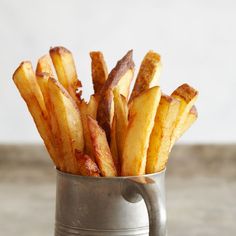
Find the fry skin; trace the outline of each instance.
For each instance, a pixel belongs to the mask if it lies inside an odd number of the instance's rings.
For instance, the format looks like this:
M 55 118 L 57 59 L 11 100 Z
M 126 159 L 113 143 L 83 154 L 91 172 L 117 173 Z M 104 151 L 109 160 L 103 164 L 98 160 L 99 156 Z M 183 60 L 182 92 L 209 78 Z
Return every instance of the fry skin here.
M 84 154 L 77 150 L 75 150 L 75 155 L 77 162 L 78 168 L 80 175 L 87 176 L 99 177 L 100 176 L 100 172 L 97 165 L 92 159 L 91 157 L 85 154 Z
M 134 98 L 130 106 L 129 113 L 128 127 L 125 140 L 122 161 L 122 176 L 136 176 L 145 174 L 146 162 L 147 151 L 149 143 L 149 139 L 154 125 L 155 116 L 161 95 L 160 87 L 154 87 L 147 90 L 138 96 Z
M 171 146 L 172 148 L 174 144 L 179 137 L 180 137 L 182 129 L 183 129 L 184 123 L 189 112 L 193 105 L 197 99 L 198 95 L 198 91 L 197 91 L 192 87 L 187 84 L 184 84 L 180 86 L 171 94 L 171 98 L 172 97 L 179 100 L 180 102 L 180 106 L 178 115 L 175 123 L 175 127 L 172 134 L 171 139 Z
M 94 52 L 90 52 L 91 64 L 92 73 L 92 77 L 94 92 L 95 94 L 99 94 L 106 80 L 107 80 L 108 74 L 107 66 L 103 56 L 102 52 L 98 51 L 92 51 Z
M 149 51 L 145 56 L 142 62 L 136 79 L 133 90 L 130 97 L 129 104 L 133 99 L 133 98 L 149 88 L 154 87 L 152 86 L 157 86 L 159 81 L 161 66 L 161 56 L 153 51 Z
M 88 126 L 90 133 L 93 146 L 93 150 L 95 159 L 101 172 L 101 175 L 105 177 L 117 176 L 117 172 L 115 166 L 112 156 L 106 137 L 104 130 L 98 125 L 97 121 L 92 118 L 88 115 Z
M 170 148 L 171 144 L 171 140 L 170 138 L 174 128 L 175 123 L 179 110 L 180 103 L 178 100 L 166 95 L 162 95 L 157 111 L 155 119 L 155 123 L 150 137 L 148 150 L 147 153 L 147 159 L 146 172 L 147 174 L 156 173 L 164 169 L 167 162 Z
M 55 47 L 50 49 L 49 53 L 53 63 L 58 79 L 63 86 L 68 92 L 75 101 L 78 102 L 80 101 L 80 95 L 79 91 L 82 86 L 81 82 L 78 78 L 72 53 L 67 49 L 63 47 Z

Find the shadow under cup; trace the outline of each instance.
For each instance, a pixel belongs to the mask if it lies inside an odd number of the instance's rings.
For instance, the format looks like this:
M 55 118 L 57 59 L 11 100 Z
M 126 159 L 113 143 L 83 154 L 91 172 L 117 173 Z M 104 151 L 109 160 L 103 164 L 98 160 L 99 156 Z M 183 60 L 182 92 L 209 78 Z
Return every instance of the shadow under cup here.
M 78 235 L 85 236 L 126 236 L 130 235 L 135 236 L 166 236 L 166 219 L 165 196 L 165 170 L 158 173 L 134 177 L 88 177 L 69 174 L 57 170 L 56 216 L 55 236 L 73 236 Z

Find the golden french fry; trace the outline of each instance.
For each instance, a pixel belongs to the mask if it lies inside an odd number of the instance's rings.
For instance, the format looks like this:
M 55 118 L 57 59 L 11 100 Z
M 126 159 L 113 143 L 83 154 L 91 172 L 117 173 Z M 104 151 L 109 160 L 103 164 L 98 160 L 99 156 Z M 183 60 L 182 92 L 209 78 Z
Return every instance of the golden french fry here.
M 126 73 L 128 71 L 134 67 L 134 63 L 132 57 L 132 50 L 131 50 L 119 61 L 110 73 L 104 85 L 100 94 L 100 98 L 99 100 L 97 116 L 98 124 L 105 130 L 108 141 L 110 144 L 110 137 L 111 129 L 113 118 L 114 113 L 113 94 L 112 90 L 116 87 L 120 80 Z
M 93 146 L 93 151 L 96 162 L 97 163 L 100 170 L 102 176 L 117 176 L 117 172 L 115 166 L 111 153 L 106 137 L 104 130 L 98 125 L 97 121 L 92 118 L 88 115 L 88 126 L 90 133 Z
M 96 119 L 96 116 L 98 103 L 94 95 L 90 96 L 90 99 L 88 103 L 86 103 L 83 99 L 79 105 L 81 116 L 83 127 L 84 138 L 85 144 L 85 153 L 89 155 L 92 159 L 94 159 L 93 154 L 93 149 L 91 141 L 90 133 L 88 127 L 87 121 L 87 117 L 88 115 L 92 117 L 94 119 Z
M 48 84 L 48 80 L 50 76 L 48 73 L 38 73 L 37 75 L 36 73 L 36 78 L 39 86 L 42 93 L 45 105 L 45 106 L 47 110 L 48 116 L 50 112 L 49 101 Z
M 117 172 L 118 176 L 120 172 L 120 159 L 118 153 L 117 145 L 116 130 L 117 132 L 116 123 L 116 119 L 113 119 L 113 122 L 111 132 L 111 141 L 110 148 L 113 160 L 116 167 Z
M 179 100 L 180 102 L 180 106 L 178 115 L 175 123 L 175 127 L 172 134 L 171 139 L 171 147 L 173 146 L 178 137 L 180 137 L 182 129 L 183 129 L 184 123 L 189 112 L 196 100 L 198 96 L 198 91 L 197 91 L 193 88 L 187 84 L 184 84 L 180 86 L 171 94 L 171 98 L 172 97 Z
M 83 130 L 82 123 L 79 110 L 75 102 L 64 88 L 59 82 L 52 78 L 48 79 L 48 88 L 52 112 L 51 110 L 52 116 L 56 118 L 57 126 L 58 130 L 52 129 L 54 136 L 58 135 L 60 138 L 60 142 L 61 154 L 64 158 L 67 172 L 74 173 L 75 175 L 78 171 L 76 164 L 75 151 L 76 149 L 81 152 L 83 152 L 84 147 Z
M 145 174 L 146 162 L 147 151 L 149 143 L 149 139 L 154 125 L 155 116 L 160 99 L 161 95 L 161 91 L 159 87 L 156 86 L 147 90 L 138 96 L 134 98 L 131 104 L 130 103 L 128 126 L 124 146 L 122 161 L 122 176 L 132 176 L 141 175 Z
M 114 115 L 114 108 L 113 93 L 111 89 L 110 89 L 103 93 L 102 99 L 99 99 L 98 107 L 97 112 L 97 120 L 99 124 L 104 130 L 105 131 L 108 142 L 109 144 L 111 139 L 110 136 L 112 123 Z
M 49 74 L 50 77 L 53 77 L 53 71 L 51 66 L 52 62 L 50 56 L 47 54 L 43 56 L 38 60 L 36 71 L 36 75 L 38 74 L 45 73 Z
M 153 51 L 149 51 L 145 56 L 142 62 L 136 79 L 133 90 L 131 94 L 129 102 L 131 102 L 133 98 L 149 88 L 155 86 L 157 86 L 159 81 L 161 66 L 161 56 Z
M 171 142 L 170 138 L 174 128 L 175 123 L 179 110 L 180 103 L 178 100 L 166 95 L 162 95 L 157 111 L 155 119 L 155 123 L 150 137 L 148 150 L 147 153 L 147 159 L 146 172 L 147 174 L 154 173 L 158 172 L 165 168 L 166 163 L 168 158 Z
M 58 79 L 63 86 L 69 93 L 73 99 L 77 102 L 79 98 L 79 91 L 78 91 L 82 86 L 81 82 L 78 78 L 72 53 L 70 51 L 63 47 L 53 47 L 55 48 L 51 48 L 49 52 L 58 77 Z
M 30 112 L 33 118 L 39 133 L 42 138 L 49 153 L 54 163 L 57 167 L 61 169 L 63 168 L 61 160 L 58 157 L 53 145 L 53 139 L 52 135 L 48 121 L 47 115 L 47 111 L 45 107 L 43 96 L 40 89 L 35 77 L 32 66 L 30 62 L 24 62 L 20 64 L 20 65 L 14 73 L 13 75 L 13 79 L 22 97 L 25 101 Z
M 197 119 L 198 118 L 198 114 L 196 106 L 193 105 L 189 112 L 187 116 L 179 133 L 179 137 L 176 137 L 176 140 L 178 140 L 192 125 Z
M 114 89 L 113 94 L 114 92 L 114 114 L 115 114 L 114 118 L 116 121 L 116 138 L 117 144 L 118 156 L 121 160 L 123 154 L 124 144 L 126 134 L 128 123 L 128 110 L 127 101 L 125 97 L 120 94 L 118 89 Z M 122 163 L 122 160 L 119 161 Z
M 128 70 L 122 77 L 118 83 L 117 86 L 116 86 L 119 91 L 119 93 L 123 95 L 127 100 L 129 96 L 130 86 L 133 79 L 134 73 L 134 68 L 132 68 Z
M 99 94 L 108 76 L 107 67 L 106 63 L 103 56 L 102 52 L 96 51 L 92 51 L 94 52 L 90 52 L 90 56 L 92 61 L 91 63 L 92 73 L 93 86 L 95 94 Z
M 86 154 L 84 154 L 77 150 L 75 150 L 75 155 L 77 162 L 79 173 L 84 176 L 89 176 L 98 177 L 100 176 L 100 172 L 97 165 L 92 159 L 91 157 Z

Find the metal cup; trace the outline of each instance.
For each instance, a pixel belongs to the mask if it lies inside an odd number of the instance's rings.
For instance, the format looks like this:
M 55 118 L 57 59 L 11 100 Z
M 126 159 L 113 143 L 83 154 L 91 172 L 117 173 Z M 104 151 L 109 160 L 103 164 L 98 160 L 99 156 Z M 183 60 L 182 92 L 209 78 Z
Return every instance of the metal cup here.
M 55 236 L 74 236 L 78 235 L 85 236 L 146 236 L 166 236 L 166 220 L 165 197 L 165 188 L 164 184 L 165 176 L 165 170 L 155 174 L 133 177 L 87 177 L 68 174 L 57 170 L 56 216 Z

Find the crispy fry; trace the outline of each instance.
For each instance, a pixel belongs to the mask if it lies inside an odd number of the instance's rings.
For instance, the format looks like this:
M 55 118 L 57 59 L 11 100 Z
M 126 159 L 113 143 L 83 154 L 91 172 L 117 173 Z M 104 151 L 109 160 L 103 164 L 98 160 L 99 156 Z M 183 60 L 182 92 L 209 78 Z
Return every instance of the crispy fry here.
M 118 89 L 120 94 L 122 94 L 127 100 L 129 96 L 130 86 L 133 79 L 134 73 L 134 68 L 132 68 L 128 70 L 122 77 L 117 85 L 117 89 Z
M 161 96 L 161 92 L 159 87 L 154 87 L 147 90 L 135 98 L 133 100 L 130 106 L 129 115 L 129 119 L 127 131 L 124 146 L 122 161 L 122 176 L 141 175 L 145 174 L 147 152 L 149 141 L 150 136 L 154 125 L 154 121 L 157 109 Z
M 82 87 L 81 81 L 78 78 L 72 53 L 70 51 L 63 47 L 53 47 L 55 48 L 51 48 L 49 52 L 59 80 L 60 82 L 63 86 L 69 93 L 74 100 L 78 102 L 79 92 L 78 90 Z
M 114 115 L 114 108 L 113 93 L 111 89 L 108 89 L 103 95 L 101 100 L 100 98 L 100 101 L 98 105 L 97 116 L 97 120 L 99 124 L 104 130 L 105 131 L 108 142 L 109 144 L 110 142 L 110 136 L 112 123 Z
M 147 160 L 146 173 L 148 174 L 158 172 L 165 168 L 166 163 L 168 159 L 169 152 L 171 143 L 171 139 L 170 138 L 174 128 L 176 118 L 178 114 L 180 103 L 178 100 L 166 95 L 162 95 L 158 108 L 155 119 L 155 123 L 150 137 L 149 145 L 147 153 Z
M 92 51 L 94 52 L 90 52 L 90 56 L 92 61 L 91 63 L 92 73 L 93 86 L 95 94 L 99 94 L 100 93 L 103 86 L 108 77 L 107 66 L 103 56 L 102 52 L 96 51 Z
M 97 116 L 98 124 L 105 130 L 108 142 L 110 143 L 110 136 L 114 110 L 113 101 L 113 94 L 112 90 L 116 87 L 120 80 L 126 73 L 128 71 L 134 67 L 134 63 L 132 59 L 132 50 L 131 50 L 119 61 L 118 62 L 115 67 L 110 73 L 102 89 L 101 94 L 99 101 Z
M 87 121 L 87 117 L 88 115 L 92 117 L 94 119 L 96 119 L 97 107 L 98 104 L 96 99 L 94 95 L 93 94 L 90 98 L 89 102 L 87 104 L 83 99 L 81 102 L 79 106 L 80 109 L 82 122 L 83 126 L 85 145 L 85 153 L 88 154 L 94 161 L 93 153 L 93 149 L 91 141 L 90 133 L 88 127 Z
M 116 121 L 116 138 L 117 144 L 118 156 L 121 160 L 122 158 L 125 138 L 128 124 L 128 112 L 127 101 L 125 97 L 120 94 L 118 89 L 116 89 L 112 92 L 114 93 L 114 114 L 115 114 L 114 118 Z M 122 160 L 119 161 L 122 163 Z
M 178 115 L 175 123 L 175 127 L 172 134 L 171 139 L 171 146 L 172 148 L 174 144 L 178 137 L 180 137 L 181 133 L 182 128 L 183 130 L 184 123 L 189 112 L 196 100 L 198 95 L 198 91 L 197 91 L 193 88 L 187 84 L 184 84 L 180 86 L 170 95 L 174 98 L 179 100 L 180 102 L 180 106 Z
M 50 56 L 47 54 L 43 56 L 38 60 L 36 71 L 36 74 L 47 73 L 48 73 L 50 77 L 51 77 L 55 76 L 53 75 L 53 71 L 51 66 L 52 62 Z
M 52 105 L 51 106 L 53 117 L 56 117 L 57 126 L 59 130 L 55 130 L 54 136 L 59 135 L 60 139 L 60 146 L 62 154 L 61 154 L 64 158 L 66 165 L 67 172 L 73 173 L 75 174 L 79 172 L 76 165 L 75 150 L 76 149 L 82 152 L 84 147 L 83 130 L 80 114 L 79 110 L 74 101 L 68 93 L 62 86 L 59 82 L 52 78 L 48 79 L 48 86 L 50 101 Z
M 20 64 L 20 65 L 14 73 L 13 75 L 13 79 L 22 97 L 25 101 L 31 114 L 33 118 L 39 133 L 42 138 L 49 153 L 54 163 L 57 167 L 62 169 L 62 164 L 60 160 L 57 155 L 53 146 L 53 139 L 52 135 L 47 118 L 47 113 L 44 102 L 43 96 L 40 89 L 38 85 L 30 62 L 24 62 Z
M 197 119 L 198 118 L 198 114 L 197 109 L 195 105 L 193 105 L 188 114 L 181 129 L 179 133 L 179 136 L 175 138 L 177 139 L 175 140 L 178 140 L 192 125 Z
M 158 85 L 158 83 L 160 75 L 161 63 L 161 56 L 153 51 L 149 51 L 145 56 L 141 64 L 135 83 L 133 90 L 131 94 L 129 102 L 131 102 L 135 96 L 139 95 L 141 93 L 151 87 Z
M 120 159 L 118 155 L 117 143 L 116 132 L 117 130 L 116 119 L 113 119 L 112 127 L 111 132 L 111 141 L 110 148 L 112 156 L 117 172 L 118 176 L 120 173 Z
M 98 125 L 97 121 L 92 118 L 88 115 L 88 126 L 90 133 L 93 146 L 93 148 L 94 156 L 101 172 L 102 177 L 103 176 L 117 176 L 117 172 L 115 166 L 111 153 L 106 137 L 104 130 Z
M 89 176 L 98 177 L 100 176 L 100 172 L 97 165 L 92 159 L 91 157 L 85 154 L 84 154 L 77 150 L 75 150 L 75 155 L 77 162 L 79 173 L 84 176 Z

